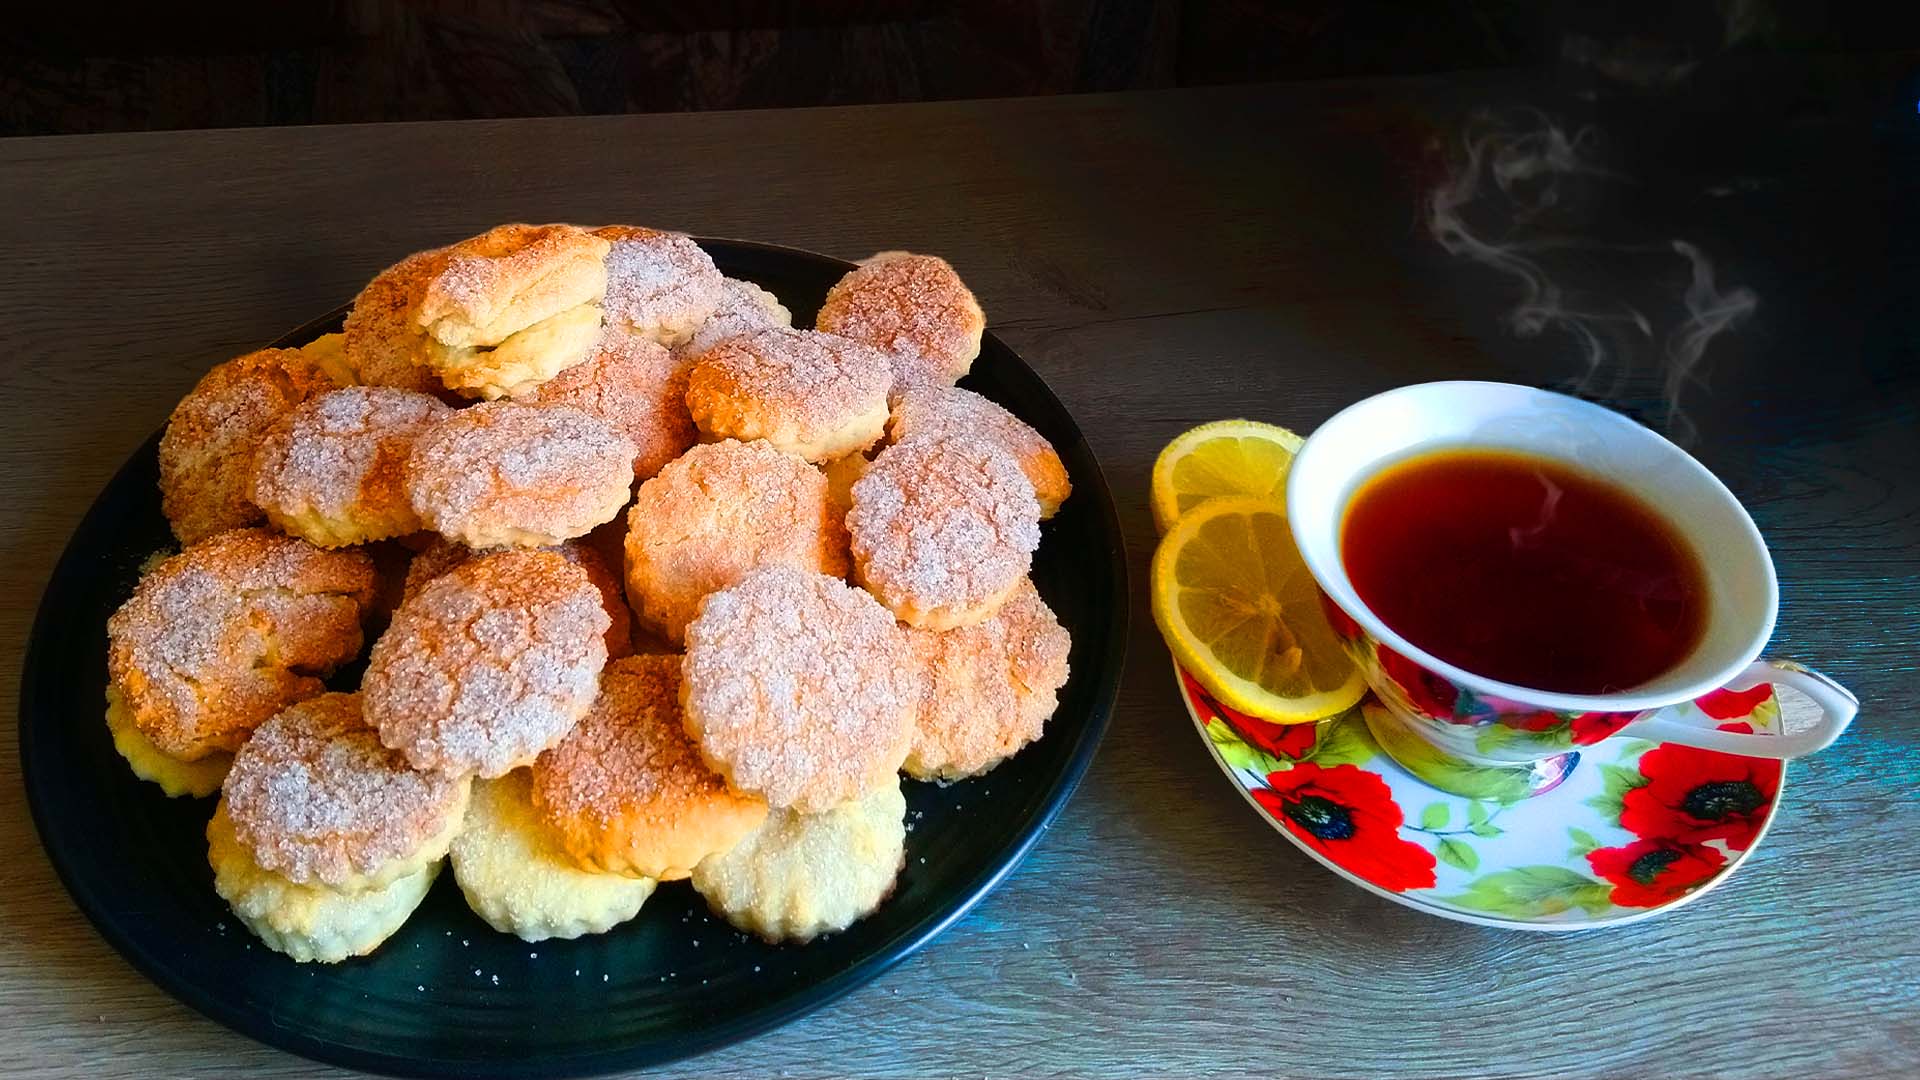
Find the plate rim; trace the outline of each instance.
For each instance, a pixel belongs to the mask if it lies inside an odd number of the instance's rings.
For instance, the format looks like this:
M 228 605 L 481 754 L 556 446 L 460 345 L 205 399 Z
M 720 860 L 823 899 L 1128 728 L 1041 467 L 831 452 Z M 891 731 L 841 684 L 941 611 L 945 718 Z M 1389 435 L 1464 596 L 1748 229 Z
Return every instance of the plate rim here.
M 1206 725 L 1194 708 L 1181 682 L 1182 669 L 1177 659 L 1169 656 L 1175 691 L 1210 758 L 1258 818 L 1300 851 L 1348 882 L 1389 901 L 1434 917 L 1490 928 L 1554 934 L 1607 929 L 1638 923 L 1676 910 L 1711 892 L 1729 879 L 1761 845 L 1779 815 L 1786 783 L 1785 761 L 1772 808 L 1747 848 L 1731 858 L 1718 874 L 1702 886 L 1666 904 L 1613 918 L 1546 923 L 1479 915 L 1387 890 L 1358 876 L 1306 845 L 1265 811 L 1207 735 Z
M 72 538 L 92 529 L 103 508 L 98 493 L 74 528 L 43 585 L 23 653 L 16 730 L 22 784 L 38 843 L 71 901 L 115 953 L 162 991 L 228 1030 L 266 1046 L 318 1062 L 387 1075 L 416 1077 L 489 1076 L 541 1078 L 591 1076 L 682 1061 L 763 1034 L 826 1006 L 886 974 L 966 916 L 1017 869 L 1075 795 L 1110 726 L 1124 672 L 1133 605 L 1125 537 L 1111 489 L 1083 429 L 1043 377 L 1023 356 L 989 330 L 982 334 L 1021 366 L 1048 403 L 1065 417 L 1083 446 L 1093 475 L 1076 483 L 1076 493 L 1092 499 L 1108 540 L 1104 552 L 1115 591 L 1097 664 L 1085 729 L 1043 796 L 1042 808 L 1012 834 L 986 872 L 950 905 L 871 954 L 785 1001 L 696 1032 L 676 1034 L 674 1045 L 662 1053 L 657 1043 L 641 1042 L 581 1054 L 516 1059 L 485 1067 L 367 1050 L 278 1025 L 177 974 L 150 954 L 140 938 L 105 917 L 106 904 L 83 882 L 64 850 L 48 842 L 49 785 L 55 781 L 35 762 L 37 737 L 29 718 L 50 709 L 45 682 L 53 612 L 46 601 L 56 583 L 85 572 L 78 564 Z M 845 272 L 856 265 L 819 252 L 757 241 L 693 235 L 702 249 L 726 248 L 829 264 Z M 350 301 L 278 335 L 266 348 L 302 344 L 334 329 L 351 306 Z M 102 494 L 158 443 L 157 430 L 126 458 L 101 490 Z

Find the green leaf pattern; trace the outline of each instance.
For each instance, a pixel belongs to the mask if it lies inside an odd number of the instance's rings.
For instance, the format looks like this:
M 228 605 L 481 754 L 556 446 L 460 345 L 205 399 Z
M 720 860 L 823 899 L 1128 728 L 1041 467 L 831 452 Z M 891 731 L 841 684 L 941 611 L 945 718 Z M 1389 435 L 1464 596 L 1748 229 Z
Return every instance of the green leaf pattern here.
M 1326 769 L 1343 764 L 1364 765 L 1380 752 L 1357 706 L 1320 730 L 1316 744 L 1307 758 Z
M 1517 867 L 1484 875 L 1468 883 L 1463 893 L 1441 899 L 1462 907 L 1515 918 L 1536 918 L 1559 914 L 1577 907 L 1590 914 L 1600 914 L 1611 906 L 1611 887 L 1605 883 L 1558 866 L 1538 865 Z
M 1603 778 L 1603 789 L 1601 794 L 1593 796 L 1586 800 L 1586 804 L 1602 814 L 1609 822 L 1617 824 L 1623 811 L 1623 799 L 1628 792 L 1645 785 L 1649 781 L 1637 770 L 1614 764 L 1597 764 Z
M 1475 871 L 1479 865 L 1479 856 L 1472 847 L 1461 841 L 1451 838 L 1441 839 L 1436 855 L 1439 861 L 1469 873 Z
M 1224 721 L 1216 719 L 1205 724 L 1206 734 L 1226 763 L 1234 768 L 1251 771 L 1261 776 L 1277 771 L 1283 771 L 1292 767 L 1292 763 L 1269 754 L 1247 743 Z

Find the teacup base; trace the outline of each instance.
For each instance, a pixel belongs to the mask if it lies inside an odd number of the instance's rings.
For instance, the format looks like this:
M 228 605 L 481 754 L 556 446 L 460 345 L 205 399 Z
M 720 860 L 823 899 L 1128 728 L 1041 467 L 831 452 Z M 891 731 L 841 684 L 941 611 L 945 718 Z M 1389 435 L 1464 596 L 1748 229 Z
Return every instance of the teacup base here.
M 1550 791 L 1564 781 L 1581 759 L 1577 750 L 1534 761 L 1517 763 L 1465 758 L 1442 750 L 1406 726 L 1404 721 L 1388 708 L 1376 705 L 1362 710 L 1364 720 L 1380 749 L 1414 777 L 1440 790 L 1472 798 L 1498 797 L 1508 801 L 1531 797 Z

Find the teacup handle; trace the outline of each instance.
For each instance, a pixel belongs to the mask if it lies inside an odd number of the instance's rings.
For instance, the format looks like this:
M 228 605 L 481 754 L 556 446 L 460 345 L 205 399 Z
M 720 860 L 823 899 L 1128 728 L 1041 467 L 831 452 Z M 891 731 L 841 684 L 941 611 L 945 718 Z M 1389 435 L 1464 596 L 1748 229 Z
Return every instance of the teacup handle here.
M 1670 719 L 1658 715 L 1635 724 L 1628 730 L 1635 737 L 1752 757 L 1786 760 L 1805 756 L 1826 748 L 1844 732 L 1857 714 L 1859 701 L 1852 693 L 1829 678 L 1790 661 L 1757 660 L 1724 688 L 1733 691 L 1747 690 L 1762 683 L 1786 684 L 1806 695 L 1822 710 L 1819 723 L 1803 731 L 1778 734 L 1724 732 L 1706 724 Z

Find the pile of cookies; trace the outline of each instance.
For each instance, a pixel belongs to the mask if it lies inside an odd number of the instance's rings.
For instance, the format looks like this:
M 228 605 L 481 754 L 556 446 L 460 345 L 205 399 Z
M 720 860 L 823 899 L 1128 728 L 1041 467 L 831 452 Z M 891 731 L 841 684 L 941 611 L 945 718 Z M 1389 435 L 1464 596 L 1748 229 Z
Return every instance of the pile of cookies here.
M 153 562 L 109 625 L 107 720 L 116 747 L 137 774 L 176 796 L 222 795 L 206 832 L 217 891 L 263 942 L 299 960 L 333 961 L 370 952 L 406 921 L 446 862 L 479 917 L 528 941 L 602 932 L 636 916 L 658 883 L 686 879 L 724 919 L 773 941 L 801 941 L 848 926 L 884 901 L 904 863 L 905 809 L 900 776 L 945 781 L 983 773 L 1040 736 L 1068 674 L 1069 638 L 1028 577 L 1041 526 L 1071 490 L 1054 448 L 1006 410 L 955 385 L 978 353 L 985 316 L 952 267 L 938 257 L 877 254 L 834 286 L 810 331 L 756 284 L 727 278 L 689 237 L 634 226 L 510 225 L 400 261 L 364 287 L 342 329 L 298 350 L 264 349 L 216 366 L 175 409 L 160 446 L 161 503 L 183 550 Z M 326 679 L 365 656 L 357 690 L 329 689 Z

